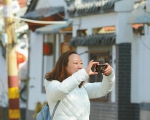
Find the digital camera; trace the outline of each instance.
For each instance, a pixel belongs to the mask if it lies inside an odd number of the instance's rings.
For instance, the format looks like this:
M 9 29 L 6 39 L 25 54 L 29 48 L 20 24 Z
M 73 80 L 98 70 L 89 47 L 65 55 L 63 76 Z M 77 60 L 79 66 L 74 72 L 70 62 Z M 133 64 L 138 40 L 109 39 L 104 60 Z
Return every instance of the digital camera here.
M 95 72 L 105 73 L 104 72 L 104 71 L 107 67 L 107 65 L 103 64 L 98 64 L 100 65 L 96 65 L 95 68 Z

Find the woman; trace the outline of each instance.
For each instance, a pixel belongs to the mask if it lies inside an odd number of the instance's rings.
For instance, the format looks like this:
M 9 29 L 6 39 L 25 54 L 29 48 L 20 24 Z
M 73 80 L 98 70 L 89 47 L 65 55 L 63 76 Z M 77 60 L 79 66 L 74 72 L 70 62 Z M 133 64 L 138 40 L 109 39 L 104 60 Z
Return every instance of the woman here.
M 62 54 L 58 60 L 55 67 L 52 72 L 46 74 L 45 79 L 45 83 L 46 95 L 48 103 L 50 107 L 51 111 L 53 111 L 54 108 L 58 100 L 60 100 L 60 102 L 56 110 L 54 115 L 53 120 L 89 120 L 90 108 L 90 103 L 89 98 L 98 98 L 104 96 L 109 93 L 112 89 L 115 79 L 114 73 L 112 67 L 107 63 L 106 62 L 107 67 L 104 72 L 103 75 L 103 82 L 91 83 L 84 82 L 89 79 L 89 75 L 94 75 L 98 74 L 98 73 L 91 70 L 91 67 L 95 65 L 99 64 L 99 62 L 94 62 L 92 59 L 84 70 L 83 65 L 83 63 L 80 57 L 76 52 L 72 51 L 68 51 L 68 52 Z

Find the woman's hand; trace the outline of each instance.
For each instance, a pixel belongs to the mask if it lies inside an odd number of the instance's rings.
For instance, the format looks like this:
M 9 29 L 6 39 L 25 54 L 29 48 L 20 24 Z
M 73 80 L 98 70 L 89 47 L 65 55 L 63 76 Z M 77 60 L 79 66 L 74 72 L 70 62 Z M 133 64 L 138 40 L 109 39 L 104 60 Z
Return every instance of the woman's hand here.
M 99 73 L 97 72 L 95 72 L 91 70 L 92 66 L 97 65 L 99 65 L 99 62 L 93 62 L 93 60 L 91 60 L 88 65 L 86 69 L 85 69 L 88 75 L 95 75 Z
M 106 76 L 109 76 L 112 72 L 112 68 L 108 63 L 104 63 L 107 65 L 107 68 L 105 69 L 103 74 Z

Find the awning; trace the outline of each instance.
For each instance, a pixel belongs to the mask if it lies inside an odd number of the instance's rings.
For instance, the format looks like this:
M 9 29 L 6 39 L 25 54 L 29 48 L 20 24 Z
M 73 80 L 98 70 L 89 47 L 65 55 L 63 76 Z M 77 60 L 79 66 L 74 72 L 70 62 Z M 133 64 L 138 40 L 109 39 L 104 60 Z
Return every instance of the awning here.
M 60 13 L 65 11 L 64 7 L 62 6 L 60 7 L 55 7 L 43 8 L 32 11 L 27 13 L 23 16 L 21 17 L 23 18 L 30 19 L 34 19 L 35 20 L 44 18 L 57 14 L 55 13 Z
M 68 20 L 66 24 L 61 24 L 49 25 L 45 27 L 40 28 L 35 31 L 37 34 L 49 34 L 58 33 L 60 29 L 68 27 L 72 24 L 73 20 Z
M 98 45 L 102 45 L 115 44 L 116 38 L 116 34 L 114 33 L 108 33 L 110 34 L 106 33 L 108 34 L 100 34 L 88 36 L 79 37 L 75 37 L 71 39 L 69 45 L 72 46 L 93 46 L 94 44 L 94 46 Z
M 150 24 L 150 13 L 148 13 L 145 9 L 140 6 L 132 12 L 130 17 L 128 21 L 129 24 L 136 24 L 141 23 L 146 24 Z
M 50 6 L 52 7 L 38 9 L 27 13 L 23 16 L 22 17 L 22 18 L 34 20 L 47 21 L 60 21 L 64 20 L 64 18 L 65 10 L 63 6 L 59 7 L 54 7 Z M 38 28 L 45 27 L 43 26 L 47 25 L 49 24 L 44 24 L 40 23 L 42 24 L 31 22 L 26 22 L 28 25 L 30 30 L 34 31 Z

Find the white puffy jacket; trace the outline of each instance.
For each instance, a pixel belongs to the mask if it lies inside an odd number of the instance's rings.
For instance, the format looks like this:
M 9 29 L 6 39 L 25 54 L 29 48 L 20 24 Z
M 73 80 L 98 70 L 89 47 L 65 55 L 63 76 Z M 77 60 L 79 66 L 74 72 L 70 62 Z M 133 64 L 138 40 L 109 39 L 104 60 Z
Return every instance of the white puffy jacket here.
M 103 80 L 102 82 L 92 83 L 86 83 L 80 88 L 78 88 L 78 86 L 82 81 L 86 81 L 89 77 L 90 76 L 86 73 L 85 69 L 82 69 L 80 70 L 60 83 L 59 81 L 55 80 L 49 81 L 45 80 L 46 98 L 47 96 L 48 103 L 50 107 L 51 114 L 58 100 L 61 100 L 55 112 L 55 114 L 53 120 L 89 120 L 90 108 L 90 103 L 89 98 L 96 98 L 104 96 L 111 91 L 115 80 L 115 76 L 113 71 L 112 74 L 108 76 L 103 76 Z

